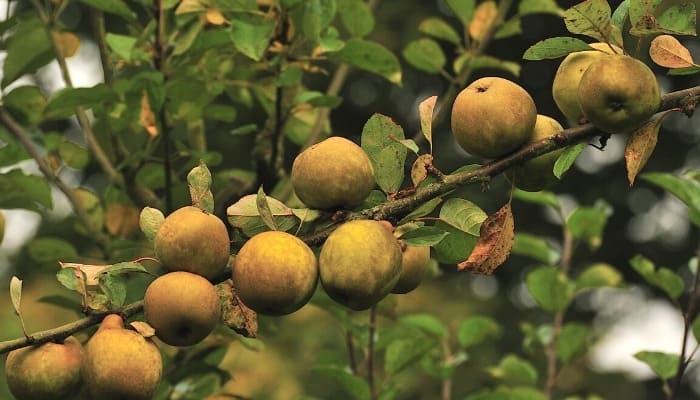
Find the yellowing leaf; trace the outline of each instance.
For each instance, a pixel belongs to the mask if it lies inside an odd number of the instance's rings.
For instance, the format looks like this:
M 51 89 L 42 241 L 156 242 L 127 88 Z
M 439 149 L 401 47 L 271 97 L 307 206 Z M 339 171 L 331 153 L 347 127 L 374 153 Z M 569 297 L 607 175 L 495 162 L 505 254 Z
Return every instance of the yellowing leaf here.
M 12 276 L 10 284 L 10 289 L 11 301 L 16 314 L 19 315 L 20 313 L 21 296 L 22 288 L 22 280 L 21 280 L 15 276 Z
M 470 36 L 477 41 L 481 40 L 484 36 L 491 28 L 497 17 L 498 13 L 498 9 L 495 1 L 488 0 L 479 4 L 475 10 L 473 18 L 468 28 Z
M 420 119 L 421 127 L 423 134 L 430 145 L 431 153 L 432 155 L 432 131 L 433 111 L 437 100 L 437 96 L 431 96 L 423 100 L 419 105 L 419 115 Z
M 129 237 L 139 230 L 139 210 L 132 206 L 114 203 L 107 206 L 105 214 L 105 227 L 110 234 L 114 236 L 125 237 Z
M 657 143 L 658 135 L 661 122 L 666 115 L 673 110 L 668 110 L 658 117 L 651 120 L 633 132 L 630 136 L 627 142 L 624 154 L 629 184 L 632 186 L 637 175 L 644 167 L 654 150 Z
M 659 35 L 652 40 L 649 50 L 649 54 L 652 60 L 658 65 L 669 68 L 683 68 L 696 66 L 688 49 L 684 46 L 674 37 L 670 35 Z
M 507 259 L 510 254 L 513 245 L 514 237 L 514 220 L 509 202 L 496 212 L 488 217 L 482 224 L 480 228 L 480 235 L 478 240 L 468 259 L 458 264 L 458 270 L 469 270 L 475 273 L 489 275 Z
M 418 186 L 421 182 L 427 178 L 428 174 L 428 166 L 432 165 L 433 156 L 429 154 L 426 154 L 419 156 L 413 164 L 411 170 L 411 178 L 414 186 Z
M 72 57 L 77 51 L 80 46 L 80 39 L 74 34 L 70 32 L 56 32 L 52 32 L 54 42 L 56 46 L 56 49 L 61 57 L 66 58 Z
M 219 10 L 211 8 L 207 9 L 205 14 L 205 18 L 208 23 L 212 25 L 223 25 L 226 21 L 225 17 L 223 16 Z
M 132 321 L 129 325 L 140 334 L 145 338 L 149 338 L 155 336 L 156 333 L 154 328 L 146 322 L 140 321 Z
M 151 137 L 155 137 L 158 135 L 158 131 L 156 123 L 156 118 L 151 108 L 148 96 L 144 90 L 141 101 L 140 125 L 144 127 Z

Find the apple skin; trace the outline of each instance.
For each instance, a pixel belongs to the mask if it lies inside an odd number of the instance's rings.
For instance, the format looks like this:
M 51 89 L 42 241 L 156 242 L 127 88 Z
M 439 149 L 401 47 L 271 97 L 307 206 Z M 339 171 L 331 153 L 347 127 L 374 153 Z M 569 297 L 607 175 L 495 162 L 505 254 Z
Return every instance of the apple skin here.
M 119 315 L 111 314 L 106 316 L 98 329 L 85 346 L 85 353 L 81 371 L 84 383 L 91 398 L 103 400 L 151 400 L 162 378 L 162 358 L 159 350 L 152 340 L 143 336 L 135 331 L 124 328 L 123 321 Z
M 296 311 L 308 303 L 316 288 L 318 280 L 318 264 L 315 254 L 303 241 L 291 234 L 280 231 L 267 231 L 255 235 L 245 243 L 236 256 L 232 273 L 233 284 L 237 294 L 244 304 L 258 313 L 266 315 L 285 315 Z
M 181 270 L 198 274 L 212 280 L 223 272 L 228 262 L 230 254 L 230 245 L 228 232 L 224 223 L 216 216 L 193 206 L 186 206 L 176 210 L 166 217 L 156 234 L 154 241 L 154 247 L 156 255 L 166 270 L 171 271 Z
M 624 55 L 613 55 L 601 59 L 592 63 L 582 77 L 578 89 L 578 97 L 581 108 L 586 119 L 602 131 L 609 133 L 628 133 L 638 128 L 657 112 L 661 102 L 659 86 L 655 76 L 651 69 L 644 63 L 634 58 Z
M 206 279 L 199 275 L 184 271 L 175 271 L 160 276 L 150 283 L 144 295 L 144 312 L 146 321 L 155 329 L 156 336 L 165 343 L 175 346 L 189 346 L 200 342 L 214 329 L 220 317 L 221 312 L 218 295 L 214 286 Z
M 584 73 L 593 62 L 609 55 L 618 54 L 622 54 L 625 52 L 620 47 L 602 42 L 588 44 L 597 50 L 589 50 L 570 53 L 563 59 L 556 72 L 552 85 L 552 96 L 557 106 L 568 120 L 575 125 L 583 122 L 583 113 L 580 106 L 578 98 L 578 86 Z
M 452 132 L 457 142 L 464 150 L 473 155 L 484 158 L 499 158 L 515 150 L 528 140 L 531 131 L 534 126 L 537 113 L 535 103 L 527 91 L 517 84 L 504 78 L 494 77 L 486 77 L 474 81 L 458 94 L 453 104 L 451 118 L 451 124 Z
M 370 308 L 389 294 L 400 277 L 402 253 L 398 241 L 381 222 L 371 220 L 352 220 L 341 225 L 329 235 L 322 247 L 319 259 L 320 280 L 324 289 L 331 299 L 353 310 L 364 310 Z
M 564 150 L 563 148 L 541 155 L 531 159 L 520 165 L 514 166 L 507 171 L 506 175 L 510 181 L 514 182 L 515 186 L 523 190 L 531 192 L 541 191 L 555 184 L 558 180 L 553 173 L 553 167 L 557 160 Z M 549 137 L 562 131 L 563 128 L 559 122 L 550 117 L 538 114 L 537 119 L 530 142 L 535 142 Z
M 79 389 L 81 382 L 81 368 L 83 352 L 82 346 L 75 337 L 70 336 L 61 343 L 48 342 L 37 346 L 26 347 L 9 352 L 5 365 L 5 372 L 9 389 L 17 400 L 73 399 Z
M 391 292 L 397 294 L 403 294 L 411 292 L 419 286 L 427 272 L 430 261 L 430 246 L 412 246 L 408 245 L 402 252 L 402 262 L 401 266 L 402 271 L 399 279 Z
M 307 207 L 318 209 L 353 208 L 361 204 L 375 186 L 374 170 L 370 159 L 360 146 L 345 138 L 333 136 L 326 139 L 301 152 L 294 160 L 291 172 L 291 182 L 297 196 Z

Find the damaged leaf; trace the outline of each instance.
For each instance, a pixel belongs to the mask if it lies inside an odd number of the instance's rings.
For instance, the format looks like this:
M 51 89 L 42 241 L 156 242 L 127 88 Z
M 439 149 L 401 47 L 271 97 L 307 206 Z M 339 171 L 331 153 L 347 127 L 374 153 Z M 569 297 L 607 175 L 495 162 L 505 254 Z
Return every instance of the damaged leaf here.
M 489 275 L 507 259 L 510 254 L 514 239 L 514 221 L 510 204 L 509 202 L 496 212 L 488 217 L 481 225 L 479 238 L 475 247 L 467 260 L 458 264 L 458 270 L 469 270 L 475 273 Z

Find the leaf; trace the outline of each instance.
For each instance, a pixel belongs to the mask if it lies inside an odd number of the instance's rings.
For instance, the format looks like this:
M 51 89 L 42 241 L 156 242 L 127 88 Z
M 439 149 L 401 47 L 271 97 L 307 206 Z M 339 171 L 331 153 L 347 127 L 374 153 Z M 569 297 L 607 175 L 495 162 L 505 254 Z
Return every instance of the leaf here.
M 558 268 L 552 267 L 540 267 L 528 272 L 526 279 L 526 284 L 529 291 L 537 303 L 545 310 L 554 312 L 564 310 L 569 304 L 573 297 L 574 286 L 569 280 Z
M 32 127 L 41 122 L 47 101 L 39 88 L 33 85 L 31 86 L 19 86 L 3 96 L 3 104 L 16 120 L 23 125 Z M 3 153 L 7 151 L 6 144 L 2 149 Z
M 538 42 L 528 48 L 523 55 L 523 59 L 532 60 L 553 59 L 563 57 L 573 52 L 589 50 L 592 48 L 587 43 L 579 39 L 571 37 L 553 37 Z
M 511 385 L 533 385 L 536 383 L 538 375 L 536 370 L 532 365 L 532 364 L 514 354 L 507 354 L 502 358 L 497 366 L 488 368 L 488 371 L 491 376 Z
M 10 294 L 11 300 L 14 310 L 17 315 L 21 314 L 20 310 L 22 289 L 22 280 L 13 275 L 10 282 Z
M 44 236 L 33 239 L 27 246 L 27 252 L 30 259 L 38 263 L 53 263 L 60 260 L 73 259 L 78 258 L 78 251 L 72 243 L 59 237 Z
M 274 230 L 278 230 L 271 210 L 267 200 L 267 197 L 261 184 L 257 193 L 256 200 L 256 205 L 258 213 L 261 217 L 263 221 L 269 229 Z
M 122 35 L 111 33 L 107 33 L 105 39 L 106 43 L 117 57 L 114 58 L 122 59 L 127 62 L 132 62 L 132 54 L 137 43 L 137 38 L 130 36 Z
M 624 154 L 628 180 L 631 187 L 634 184 L 635 178 L 644 167 L 656 147 L 660 127 L 664 116 L 672 111 L 668 110 L 659 116 L 652 119 L 631 133 L 627 141 Z
M 141 104 L 139 118 L 139 122 L 140 126 L 144 128 L 151 138 L 157 137 L 159 133 L 155 114 L 152 109 L 147 92 L 145 89 L 141 98 Z
M 563 363 L 567 363 L 577 356 L 585 352 L 589 344 L 590 338 L 590 328 L 584 324 L 575 322 L 565 323 L 562 328 L 557 341 L 557 356 Z
M 467 260 L 458 264 L 458 270 L 469 270 L 475 273 L 489 275 L 507 259 L 510 254 L 514 238 L 514 222 L 510 204 L 509 202 L 496 212 L 488 217 L 481 225 L 479 238 L 475 247 Z
M 144 207 L 141 211 L 139 217 L 139 225 L 141 230 L 148 239 L 149 241 L 153 241 L 160 226 L 163 222 L 165 218 L 163 214 L 160 210 L 150 207 Z
M 361 0 L 338 0 L 338 13 L 344 26 L 352 37 L 363 37 L 371 33 L 374 28 L 375 24 L 374 16 L 367 3 Z
M 695 318 L 695 319 L 692 324 L 691 329 L 694 337 L 696 341 L 700 341 L 700 315 Z
M 617 287 L 623 283 L 623 277 L 621 273 L 611 265 L 604 263 L 596 263 L 585 268 L 578 276 L 575 281 L 576 291 L 587 289 L 603 287 Z
M 258 321 L 257 314 L 249 308 L 241 301 L 236 293 L 231 279 L 215 286 L 218 294 L 222 312 L 221 319 L 224 325 L 246 338 L 253 338 L 257 336 L 258 326 Z
M 99 286 L 111 304 L 115 307 L 121 307 L 125 303 L 127 292 L 126 281 L 124 277 L 117 274 L 104 273 L 110 270 L 106 269 L 98 275 Z M 106 267 L 110 269 L 110 266 Z
M 80 286 L 80 281 L 76 273 L 78 270 L 75 268 L 62 268 L 56 272 L 56 277 L 59 283 L 60 283 L 65 287 L 70 290 L 77 291 Z
M 423 226 L 405 233 L 400 237 L 407 245 L 416 246 L 431 246 L 438 243 L 448 235 L 448 233 L 438 227 L 430 226 Z
M 435 344 L 421 335 L 396 340 L 390 343 L 386 350 L 385 357 L 385 370 L 388 375 L 395 374 L 409 366 L 426 354 Z
M 139 334 L 145 338 L 150 338 L 156 335 L 155 329 L 151 325 L 146 322 L 142 321 L 133 321 L 128 324 L 135 329 Z
M 475 204 L 465 199 L 455 198 L 450 198 L 442 205 L 440 212 L 440 220 L 464 232 L 474 236 L 479 236 L 480 228 L 484 222 L 488 217 L 486 213 L 479 207 Z
M 566 220 L 566 225 L 574 238 L 584 240 L 588 243 L 589 247 L 593 250 L 599 248 L 602 243 L 602 236 L 609 217 L 611 216 L 613 211 L 611 206 L 603 200 L 599 200 L 591 207 L 579 207 L 573 210 Z
M 420 314 L 419 312 L 414 314 L 410 314 L 400 317 L 399 322 L 400 323 L 409 327 L 416 327 L 427 333 L 431 334 L 437 337 L 445 338 L 448 337 L 449 333 L 447 326 L 436 317 L 433 315 L 426 313 Z
M 455 15 L 461 22 L 465 26 L 467 26 L 473 17 L 476 4 L 476 0 L 446 0 L 448 7 L 452 10 Z
M 82 107 L 91 108 L 99 105 L 103 105 L 107 102 L 117 100 L 116 93 L 107 85 L 101 83 L 92 87 L 86 88 L 65 88 L 56 92 L 49 98 L 44 115 L 46 119 L 57 119 L 66 118 L 74 114 L 77 107 Z
M 105 227 L 108 233 L 111 235 L 125 238 L 130 237 L 139 231 L 140 221 L 140 213 L 138 209 L 133 206 L 119 203 L 111 203 L 107 205 L 105 212 Z
M 466 318 L 459 326 L 457 332 L 457 338 L 460 346 L 466 349 L 467 348 L 477 345 L 490 338 L 494 339 L 500 337 L 502 333 L 501 327 L 496 320 L 490 317 L 476 315 Z
M 378 43 L 356 38 L 347 41 L 344 47 L 337 52 L 329 54 L 330 59 L 347 63 L 362 70 L 381 76 L 395 84 L 400 85 L 402 77 L 400 62 L 392 52 Z
M 430 154 L 424 154 L 419 156 L 418 156 L 412 165 L 411 170 L 411 180 L 414 186 L 415 187 L 419 187 L 420 183 L 426 180 L 428 176 L 428 168 L 433 165 L 433 156 Z
M 490 30 L 495 22 L 498 15 L 498 8 L 495 1 L 487 0 L 479 3 L 474 12 L 474 14 L 468 26 L 468 30 L 470 37 L 476 41 L 481 41 L 486 33 Z
M 678 177 L 669 173 L 647 173 L 640 176 L 645 180 L 661 188 L 677 197 L 680 200 L 689 208 L 689 214 L 691 222 L 697 226 L 700 226 L 700 182 L 683 177 Z
M 389 117 L 374 113 L 364 125 L 361 138 L 361 147 L 366 152 L 372 163 L 376 180 L 381 189 L 386 193 L 392 193 L 397 192 L 403 182 L 404 176 L 404 165 L 407 153 L 407 148 L 398 141 L 405 139 L 403 129 Z
M 547 206 L 557 209 L 562 208 L 558 198 L 556 194 L 545 190 L 536 192 L 529 192 L 516 188 L 512 193 L 514 198 L 525 202 Z
M 230 37 L 236 49 L 246 56 L 255 61 L 259 62 L 268 46 L 270 38 L 275 27 L 275 21 L 261 16 L 249 16 L 249 18 L 236 18 L 231 21 Z
M 370 390 L 366 381 L 361 377 L 353 375 L 348 369 L 339 366 L 331 365 L 325 365 L 321 366 L 316 366 L 312 367 L 312 372 L 316 374 L 321 375 L 324 379 L 328 379 L 333 381 L 340 386 L 342 390 L 355 400 L 366 400 L 371 398 L 370 394 Z
M 663 379 L 668 379 L 673 377 L 676 375 L 680 357 L 678 354 L 667 353 L 655 351 L 641 351 L 634 354 L 634 357 L 648 365 L 656 375 Z
M 659 12 L 657 20 L 658 26 L 665 32 L 680 35 L 696 35 L 696 4 L 693 2 L 680 2 L 670 5 Z
M 564 10 L 560 8 L 555 0 L 529 0 L 519 2 L 518 7 L 518 15 L 522 16 L 539 13 L 552 14 L 558 16 L 563 16 Z
M 77 35 L 71 32 L 61 32 L 53 31 L 52 34 L 55 49 L 59 54 L 63 58 L 69 58 L 76 54 L 80 46 L 80 40 Z
M 522 34 L 522 25 L 520 16 L 516 15 L 511 18 L 500 25 L 496 31 L 494 35 L 494 39 L 498 40 L 513 37 Z
M 540 237 L 526 233 L 516 232 L 512 250 L 512 254 L 525 256 L 540 262 L 546 265 L 554 265 L 559 259 L 559 253 L 544 239 Z
M 116 15 L 120 16 L 129 21 L 133 21 L 137 18 L 135 14 L 123 0 L 79 0 L 83 3 L 99 10 Z
M 567 172 L 574 163 L 576 159 L 583 151 L 587 145 L 586 143 L 579 143 L 572 146 L 567 147 L 558 158 L 555 163 L 553 169 L 553 174 L 559 179 Z
M 53 59 L 53 49 L 44 25 L 38 18 L 30 17 L 20 21 L 17 25 L 16 30 L 7 40 L 5 46 L 6 56 L 3 61 L 2 80 L 2 88 L 6 88 L 8 85 L 24 75 L 35 71 L 46 64 Z
M 86 167 L 89 161 L 89 156 L 86 148 L 71 141 L 66 140 L 61 142 L 58 149 L 59 155 L 60 157 L 67 166 L 77 169 L 82 169 Z
M 671 299 L 676 300 L 682 295 L 685 285 L 684 280 L 675 272 L 667 268 L 659 268 L 658 270 L 652 261 L 640 255 L 636 255 L 630 260 L 630 264 L 634 270 L 640 274 L 649 284 L 658 288 L 665 292 Z
M 190 170 L 190 171 L 187 175 L 187 180 L 192 204 L 209 213 L 213 212 L 213 201 L 208 204 L 202 200 L 206 199 L 212 195 L 210 189 L 211 189 L 212 179 L 211 173 L 206 165 L 201 159 L 199 165 Z
M 649 49 L 649 54 L 652 60 L 658 65 L 669 68 L 700 67 L 694 62 L 689 50 L 684 46 L 674 37 L 670 35 L 658 35 L 651 41 Z
M 432 130 L 433 114 L 437 99 L 437 96 L 431 96 L 420 102 L 419 107 L 419 113 L 421 128 L 423 134 L 429 144 L 430 148 L 430 152 L 432 155 Z
M 418 29 L 419 31 L 436 38 L 444 40 L 457 45 L 461 43 L 462 39 L 455 29 L 442 19 L 437 17 L 430 17 L 425 19 L 419 24 Z
M 564 12 L 564 21 L 569 32 L 594 38 L 601 42 L 611 42 L 612 36 L 613 26 L 611 22 L 611 8 L 607 1 L 603 0 L 586 0 L 575 5 Z M 612 42 L 621 44 L 621 40 Z
M 251 237 L 256 234 L 270 229 L 262 217 L 258 208 L 258 195 L 247 195 L 238 200 L 237 202 L 227 208 L 227 219 L 232 226 L 241 230 L 245 236 Z M 295 215 L 293 210 L 280 201 L 267 195 L 266 202 L 272 215 L 277 230 L 288 231 L 298 225 L 300 219 Z
M 399 221 L 398 224 L 399 225 L 406 223 L 429 214 L 442 202 L 442 198 L 436 197 L 424 203 L 417 207 Z
M 456 264 L 468 258 L 477 242 L 477 237 L 472 235 L 441 221 L 436 221 L 435 226 L 445 230 L 449 234 L 437 244 L 432 247 L 435 251 L 434 255 L 437 261 L 444 264 Z

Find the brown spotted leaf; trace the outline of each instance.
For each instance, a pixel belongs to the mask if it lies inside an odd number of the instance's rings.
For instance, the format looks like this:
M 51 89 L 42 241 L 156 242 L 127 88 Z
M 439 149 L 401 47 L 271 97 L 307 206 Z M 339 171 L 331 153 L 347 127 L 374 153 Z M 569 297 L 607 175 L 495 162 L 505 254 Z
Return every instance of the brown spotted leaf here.
M 628 180 L 631 187 L 636 177 L 645 165 L 656 147 L 660 125 L 664 117 L 669 114 L 672 110 L 667 110 L 659 116 L 650 120 L 631 134 L 626 144 L 624 155 Z
M 514 237 L 514 221 L 511 208 L 509 202 L 500 209 L 485 220 L 480 227 L 480 235 L 478 241 L 468 259 L 458 264 L 459 271 L 468 270 L 476 274 L 491 275 L 509 256 L 512 248 Z
M 670 35 L 659 35 L 653 39 L 650 45 L 649 52 L 650 57 L 657 65 L 669 68 L 683 68 L 697 66 L 694 62 L 689 50 L 684 46 L 674 37 Z
M 226 326 L 243 336 L 253 338 L 257 336 L 258 324 L 257 314 L 243 303 L 239 298 L 235 291 L 232 279 L 228 280 L 217 285 L 216 286 L 222 309 L 221 320 Z

